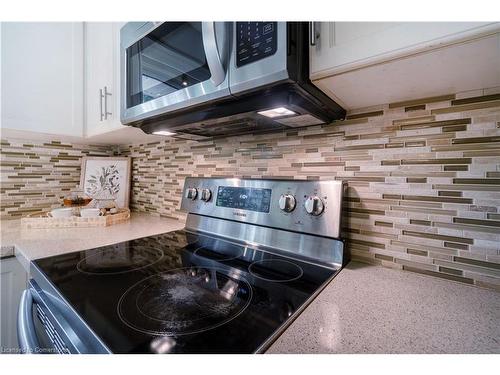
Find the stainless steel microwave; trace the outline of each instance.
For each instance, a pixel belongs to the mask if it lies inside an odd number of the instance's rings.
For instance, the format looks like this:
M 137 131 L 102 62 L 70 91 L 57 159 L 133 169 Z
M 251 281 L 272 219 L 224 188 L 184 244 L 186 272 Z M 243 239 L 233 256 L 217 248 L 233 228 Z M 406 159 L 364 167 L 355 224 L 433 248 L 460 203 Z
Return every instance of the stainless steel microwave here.
M 147 133 L 167 134 L 194 139 L 258 132 L 320 124 L 344 117 L 345 111 L 309 81 L 309 24 L 304 22 L 135 22 L 126 24 L 121 31 L 121 120 L 123 124 L 139 127 Z

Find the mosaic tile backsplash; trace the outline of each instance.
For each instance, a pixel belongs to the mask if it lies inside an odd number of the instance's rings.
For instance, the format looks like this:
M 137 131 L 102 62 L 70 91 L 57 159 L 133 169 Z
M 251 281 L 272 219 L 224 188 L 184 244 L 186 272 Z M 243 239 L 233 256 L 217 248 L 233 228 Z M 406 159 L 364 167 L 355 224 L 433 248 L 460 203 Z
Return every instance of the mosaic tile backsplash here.
M 186 176 L 210 176 L 262 178 L 319 179 L 342 179 L 348 183 L 343 229 L 353 259 L 369 262 L 481 286 L 500 288 L 500 94 L 457 99 L 455 95 L 391 104 L 350 113 L 345 121 L 299 130 L 290 130 L 272 134 L 240 136 L 201 142 L 168 139 L 156 143 L 122 146 L 119 153 L 133 157 L 132 209 L 175 218 L 185 218 L 178 205 Z
M 390 104 L 351 112 L 345 120 L 326 125 L 262 135 L 250 135 L 198 142 L 166 138 L 161 142 L 119 146 L 114 153 L 131 156 L 133 163 L 131 209 L 174 218 L 185 218 L 178 205 L 186 176 L 311 179 L 342 179 L 348 183 L 343 225 L 343 232 L 353 259 L 500 290 L 500 94 L 476 95 L 449 95 Z M 2 218 L 26 213 L 33 209 L 50 205 L 53 199 L 79 183 L 79 157 L 88 154 L 106 154 L 111 151 L 102 148 L 51 144 L 35 145 L 2 140 Z M 29 196 L 25 192 L 43 195 Z
M 65 143 L 58 141 L 31 141 L 15 139 L 1 139 L 0 144 L 1 182 L 0 193 L 0 219 L 16 219 L 31 213 L 42 211 L 48 211 L 53 208 L 62 206 L 62 198 L 79 186 L 80 182 L 81 160 L 82 156 L 109 156 L 114 153 L 109 146 L 95 146 Z

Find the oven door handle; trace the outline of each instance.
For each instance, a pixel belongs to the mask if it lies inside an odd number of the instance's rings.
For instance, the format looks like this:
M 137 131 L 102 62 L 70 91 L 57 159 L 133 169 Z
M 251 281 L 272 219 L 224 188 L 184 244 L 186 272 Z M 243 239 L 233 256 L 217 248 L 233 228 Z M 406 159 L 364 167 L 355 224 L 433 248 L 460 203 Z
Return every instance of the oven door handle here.
M 24 290 L 21 297 L 18 313 L 18 323 L 17 327 L 19 346 L 22 353 L 30 354 L 36 352 L 37 348 L 39 348 L 39 343 L 36 334 L 33 318 L 32 308 L 33 306 L 33 297 L 29 288 Z
M 220 56 L 219 50 L 217 44 L 215 29 L 215 22 L 202 22 L 202 35 L 204 50 L 208 66 L 211 73 L 211 79 L 215 86 L 219 85 L 224 81 L 226 73 L 222 62 Z

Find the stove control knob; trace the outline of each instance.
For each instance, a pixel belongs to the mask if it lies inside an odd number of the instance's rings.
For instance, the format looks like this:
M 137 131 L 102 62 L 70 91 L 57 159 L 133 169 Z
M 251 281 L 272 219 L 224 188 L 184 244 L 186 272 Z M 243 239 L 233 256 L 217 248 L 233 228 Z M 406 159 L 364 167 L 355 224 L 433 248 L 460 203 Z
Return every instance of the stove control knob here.
M 198 192 L 196 188 L 188 188 L 186 191 L 185 196 L 187 199 L 194 200 L 196 199 Z
M 287 212 L 292 212 L 295 208 L 296 204 L 296 200 L 294 196 L 289 194 L 282 194 L 279 200 L 279 206 L 282 211 Z
M 318 216 L 323 213 L 324 209 L 324 204 L 320 197 L 315 196 L 311 196 L 306 199 L 306 200 L 304 205 L 307 213 L 314 216 Z
M 210 190 L 206 188 L 201 191 L 201 200 L 206 202 L 210 201 L 212 194 Z

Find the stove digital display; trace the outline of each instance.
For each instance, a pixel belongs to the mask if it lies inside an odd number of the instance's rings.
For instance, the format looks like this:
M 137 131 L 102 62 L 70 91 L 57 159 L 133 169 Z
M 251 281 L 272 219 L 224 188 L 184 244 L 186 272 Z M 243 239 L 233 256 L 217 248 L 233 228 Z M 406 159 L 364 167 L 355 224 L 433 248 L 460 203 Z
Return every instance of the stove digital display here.
M 222 207 L 235 208 L 245 210 L 260 212 L 269 213 L 270 207 L 271 195 L 272 189 L 253 188 L 237 187 L 219 186 L 216 202 L 216 205 Z

